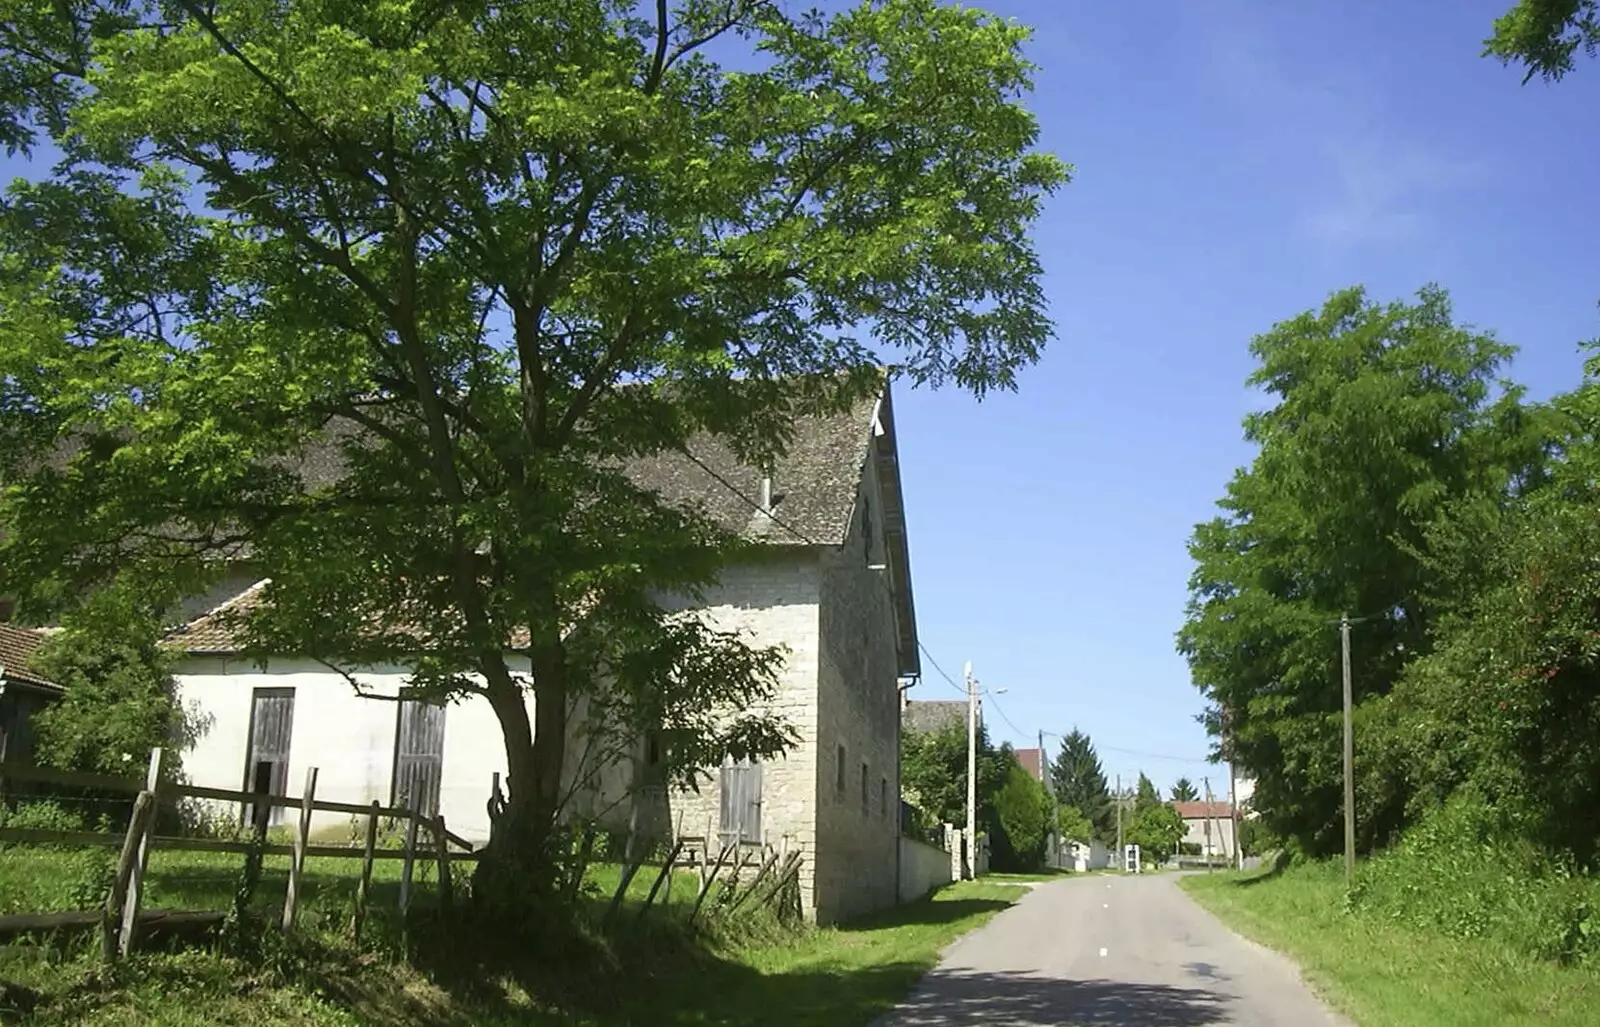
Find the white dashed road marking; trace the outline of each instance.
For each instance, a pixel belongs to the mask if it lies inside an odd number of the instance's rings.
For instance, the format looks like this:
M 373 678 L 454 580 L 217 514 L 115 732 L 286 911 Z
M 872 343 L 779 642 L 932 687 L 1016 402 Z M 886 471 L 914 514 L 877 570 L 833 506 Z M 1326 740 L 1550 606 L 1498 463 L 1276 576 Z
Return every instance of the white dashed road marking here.
M 1103 957 L 1107 956 L 1108 952 L 1107 948 L 1103 947 L 1099 949 L 1099 956 Z

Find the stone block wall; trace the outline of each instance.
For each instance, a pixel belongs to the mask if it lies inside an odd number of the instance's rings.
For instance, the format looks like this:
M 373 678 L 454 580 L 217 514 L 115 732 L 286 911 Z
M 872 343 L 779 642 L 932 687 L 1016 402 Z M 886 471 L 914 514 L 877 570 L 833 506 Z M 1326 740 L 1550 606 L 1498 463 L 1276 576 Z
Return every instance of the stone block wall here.
M 894 905 L 898 899 L 899 740 L 900 707 L 894 614 L 886 575 L 870 567 L 885 562 L 876 468 L 870 459 L 865 469 L 851 533 L 845 545 L 822 556 L 818 693 L 817 879 L 815 884 L 818 921 L 828 923 Z
M 817 736 L 818 614 L 820 580 L 818 560 L 812 550 L 797 548 L 771 551 L 756 561 L 727 570 L 719 586 L 705 593 L 704 615 L 719 629 L 745 631 L 748 643 L 757 646 L 784 644 L 789 650 L 779 677 L 779 691 L 772 708 L 800 734 L 801 742 L 784 756 L 762 764 L 762 841 L 776 849 L 804 852 L 800 878 L 803 912 L 815 916 Z M 720 825 L 721 793 L 719 772 L 715 767 L 698 792 L 676 792 L 669 797 L 669 816 L 685 835 L 703 835 L 709 827 L 714 844 Z

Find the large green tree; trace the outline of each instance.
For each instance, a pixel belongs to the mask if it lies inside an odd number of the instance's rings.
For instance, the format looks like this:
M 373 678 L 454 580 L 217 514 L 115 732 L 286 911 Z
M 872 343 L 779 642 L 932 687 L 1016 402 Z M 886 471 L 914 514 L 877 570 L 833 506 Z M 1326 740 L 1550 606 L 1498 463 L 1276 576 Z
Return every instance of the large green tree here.
M 878 390 L 884 364 L 917 384 L 953 383 L 977 393 L 1011 387 L 1051 334 L 1029 229 L 1068 169 L 1037 149 L 1023 26 L 934 0 L 867 0 L 836 13 L 798 13 L 770 0 L 286 3 L 263 0 L 0 0 L 0 142 L 61 160 L 11 189 L 0 211 L 0 379 L 1 576 L 35 619 L 123 574 L 190 593 L 215 576 L 224 556 L 244 550 L 271 582 L 259 614 L 243 626 L 254 651 L 292 652 L 343 667 L 408 658 L 418 685 L 440 696 L 483 696 L 504 733 L 510 796 L 479 869 L 478 894 L 512 908 L 548 882 L 570 710 L 602 695 L 621 737 L 649 723 L 674 729 L 673 769 L 686 782 L 725 754 L 774 754 L 790 737 L 770 716 L 713 717 L 712 710 L 760 710 L 780 655 L 663 610 L 654 597 L 703 587 L 736 549 L 705 520 L 637 489 L 622 470 L 627 459 L 680 449 L 694 432 L 715 432 L 753 464 L 781 453 L 796 418 Z M 341 474 L 303 466 L 301 455 L 330 437 L 344 452 Z M 519 673 L 503 654 L 510 639 L 522 642 L 532 673 Z M 38 454 L 71 440 L 70 458 L 39 465 Z
M 1191 780 L 1186 777 L 1180 777 L 1171 788 L 1171 798 L 1173 802 L 1186 801 L 1195 801 L 1199 799 L 1199 794 Z
M 1013 757 L 1006 769 L 1003 784 L 994 797 L 995 843 L 992 848 L 996 870 L 1030 871 L 1044 866 L 1049 833 L 1055 829 L 1055 804 L 1047 789 Z
M 1518 0 L 1517 4 L 1495 21 L 1493 34 L 1485 43 L 1485 54 L 1499 58 L 1505 64 L 1520 63 L 1526 70 L 1524 83 L 1537 75 L 1551 81 L 1561 80 L 1575 65 L 1574 58 L 1580 50 L 1592 58 L 1600 48 L 1600 4 L 1593 0 Z
M 1100 761 L 1090 737 L 1075 727 L 1069 734 L 1063 737 L 1060 750 L 1051 767 L 1051 783 L 1057 799 L 1062 805 L 1075 808 L 1093 824 L 1096 836 L 1104 840 L 1115 840 L 1115 810 Z
M 1541 480 L 1547 449 L 1543 412 L 1523 407 L 1518 391 L 1497 378 L 1512 349 L 1484 333 L 1454 324 L 1446 293 L 1430 286 L 1412 303 L 1377 304 L 1356 288 L 1336 294 L 1320 309 L 1279 324 L 1251 344 L 1259 366 L 1249 381 L 1272 397 L 1271 407 L 1246 419 L 1246 437 L 1258 447 L 1253 463 L 1236 474 L 1220 503 L 1224 515 L 1198 526 L 1190 548 L 1196 562 L 1187 621 L 1178 638 L 1197 685 L 1211 702 L 1210 730 L 1219 735 L 1224 712 L 1231 718 L 1228 756 L 1257 780 L 1254 805 L 1270 827 L 1313 853 L 1339 847 L 1341 807 L 1339 617 L 1360 617 L 1352 646 L 1353 682 L 1362 720 L 1378 709 L 1368 703 L 1390 692 L 1405 663 L 1432 647 L 1431 626 L 1461 595 L 1458 574 L 1441 571 L 1430 550 L 1430 530 L 1464 513 L 1480 515 Z M 1362 842 L 1371 845 L 1402 824 L 1405 797 L 1393 775 L 1374 773 L 1360 800 Z
M 925 818 L 924 827 L 945 823 L 965 828 L 967 813 L 967 777 L 968 739 L 965 725 L 951 724 L 937 731 L 903 733 L 901 744 L 901 785 L 912 804 Z M 995 797 L 1006 784 L 1010 765 L 1017 761 L 1009 746 L 993 747 L 985 725 L 979 724 L 975 759 L 977 768 L 976 794 L 978 803 L 976 812 L 980 830 L 993 830 Z

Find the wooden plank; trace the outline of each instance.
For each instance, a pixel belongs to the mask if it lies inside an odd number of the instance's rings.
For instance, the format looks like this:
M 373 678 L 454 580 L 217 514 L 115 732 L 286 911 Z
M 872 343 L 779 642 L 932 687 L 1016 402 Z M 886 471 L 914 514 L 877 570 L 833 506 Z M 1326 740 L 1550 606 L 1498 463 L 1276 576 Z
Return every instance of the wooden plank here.
M 437 846 L 438 882 L 441 909 L 449 910 L 453 902 L 448 833 L 445 828 L 444 816 L 440 814 L 435 817 L 433 822 Z
M 283 795 L 259 795 L 253 792 L 222 789 L 190 785 L 176 785 L 167 790 L 173 793 L 191 797 L 242 803 L 259 803 L 279 807 L 301 807 L 304 799 Z M 313 807 L 314 811 L 347 813 L 356 816 L 365 816 L 371 811 L 371 805 L 324 800 L 314 800 Z M 380 807 L 379 816 L 399 818 L 409 815 L 409 811 L 401 807 Z M 462 846 L 470 848 L 469 844 L 462 841 Z
M 148 760 L 145 792 L 151 795 L 152 811 L 145 821 L 139 836 L 137 857 L 128 885 L 118 945 L 119 956 L 126 957 L 132 950 L 138 924 L 138 917 L 143 897 L 143 881 L 148 862 L 150 843 L 156 812 L 159 808 L 163 750 L 158 747 L 152 749 Z
M 641 921 L 655 900 L 657 894 L 665 880 L 669 879 L 677 856 L 684 846 L 684 839 L 678 839 L 652 885 L 644 904 L 636 916 Z
M 56 844 L 78 846 L 98 846 L 117 847 L 124 843 L 124 835 L 80 831 L 63 831 L 44 829 L 0 827 L 0 842 L 45 845 Z
M 0 843 L 117 847 L 126 841 L 123 835 L 39 829 L 2 827 L 0 831 Z M 193 838 L 152 835 L 149 840 L 151 850 L 239 854 L 247 854 L 252 847 L 248 840 Z M 308 858 L 364 858 L 364 849 L 359 846 L 307 845 L 304 852 Z M 274 856 L 292 856 L 295 851 L 293 845 L 266 844 L 261 847 L 262 854 Z M 397 860 L 405 858 L 405 851 L 392 849 L 377 849 L 372 856 L 378 860 Z M 482 853 L 475 851 L 451 852 L 452 862 L 477 860 Z
M 363 862 L 357 892 L 356 902 L 351 929 L 352 937 L 358 940 L 368 901 L 376 846 L 379 815 L 379 804 L 374 800 L 367 822 L 363 850 Z
M 315 793 L 319 771 L 317 767 L 308 767 L 306 775 L 300 813 L 297 823 L 293 843 L 293 852 L 281 923 L 282 929 L 288 930 L 293 927 L 303 886 L 301 881 L 306 857 Z
M 450 843 L 470 853 L 476 849 L 475 845 L 467 840 L 446 830 L 446 836 Z
M 90 930 L 104 926 L 105 910 L 84 910 L 47 913 L 16 914 L 0 916 L 0 940 L 7 940 L 31 934 L 59 931 Z M 222 911 L 187 911 L 160 909 L 141 910 L 139 917 L 140 932 L 146 936 L 158 929 L 174 929 L 203 925 L 209 926 L 220 925 L 226 917 Z
M 115 877 L 101 920 L 102 925 L 101 958 L 108 963 L 117 956 L 117 943 L 118 927 L 122 921 L 129 885 L 137 859 L 140 841 L 144 836 L 155 807 L 155 797 L 147 792 L 141 792 L 135 799 L 133 811 L 123 843 Z
M 134 795 L 143 789 L 143 785 L 138 779 L 83 772 L 59 770 L 15 762 L 0 762 L 0 781 L 46 784 L 66 787 L 121 791 Z
M 409 911 L 414 869 L 418 824 L 417 816 L 413 815 L 408 819 L 403 854 L 404 864 L 402 870 L 399 898 L 399 909 L 403 915 Z

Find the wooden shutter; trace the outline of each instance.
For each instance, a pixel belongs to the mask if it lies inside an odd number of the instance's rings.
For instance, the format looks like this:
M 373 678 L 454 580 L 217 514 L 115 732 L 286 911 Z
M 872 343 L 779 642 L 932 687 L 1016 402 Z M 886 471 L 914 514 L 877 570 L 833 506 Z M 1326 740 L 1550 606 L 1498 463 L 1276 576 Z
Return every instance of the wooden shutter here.
M 261 791 L 274 796 L 286 796 L 294 712 L 294 690 L 290 688 L 258 688 L 254 690 L 246 787 L 249 791 Z M 283 807 L 274 807 L 268 816 L 269 822 L 277 823 L 283 819 Z M 246 815 L 253 823 L 261 813 L 251 809 Z
M 437 814 L 440 800 L 445 710 L 442 705 L 414 699 L 404 699 L 399 705 L 394 775 L 394 804 L 431 817 Z
M 762 768 L 759 763 L 745 762 L 735 764 L 730 762 L 723 766 L 721 776 L 720 831 L 726 841 L 760 842 L 762 838 L 761 816 L 762 794 Z

